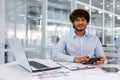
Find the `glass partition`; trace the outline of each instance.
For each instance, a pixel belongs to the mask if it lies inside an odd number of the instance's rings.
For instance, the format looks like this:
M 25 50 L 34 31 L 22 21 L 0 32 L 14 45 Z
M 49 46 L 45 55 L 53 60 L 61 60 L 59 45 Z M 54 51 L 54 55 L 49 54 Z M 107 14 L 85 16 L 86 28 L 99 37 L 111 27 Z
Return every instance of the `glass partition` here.
M 105 13 L 105 21 L 104 22 L 105 26 L 104 27 L 108 28 L 112 28 L 113 26 L 113 15 L 111 14 Z
M 115 35 L 115 41 L 116 39 L 116 38 L 120 37 L 120 17 L 119 16 L 115 16 L 115 33 L 114 37 Z
M 27 6 L 27 28 L 26 41 L 25 40 L 26 47 L 36 47 L 41 46 L 41 41 L 42 31 L 41 33 L 42 29 L 42 0 L 38 0 L 40 1 L 36 0 L 32 1 L 34 0 L 30 0 L 29 4 Z
M 103 9 L 103 0 L 91 0 L 91 1 L 92 6 L 99 7 L 97 8 Z
M 84 9 L 89 12 L 89 7 L 86 5 L 77 4 L 77 8 L 80 9 Z
M 107 45 L 113 44 L 113 37 L 112 34 L 113 36 L 113 31 L 111 30 L 104 30 L 104 44 L 109 44 Z
M 48 19 L 51 19 L 59 21 L 69 22 L 69 16 L 68 16 L 71 10 L 71 2 L 68 0 L 48 0 Z
M 70 32 L 70 30 L 71 26 L 66 24 L 56 23 L 51 23 L 49 22 L 46 30 L 47 34 L 47 46 L 50 46 L 48 47 L 52 46 L 56 45 L 56 44 L 59 40 L 59 39 Z
M 92 9 L 91 16 L 91 23 L 92 27 L 103 27 L 103 12 L 99 10 Z
M 24 10 L 25 5 L 23 0 L 19 1 L 18 2 L 17 4 L 16 0 L 11 0 L 13 1 L 7 0 L 5 2 L 5 17 L 7 32 L 7 37 L 9 38 L 14 37 L 17 35 L 15 34 L 16 32 L 15 33 L 16 26 L 23 24 L 24 24 L 24 20 L 25 21 L 23 16 L 20 15 L 25 13 L 24 12 L 25 8 Z M 20 7 L 23 8 L 23 12 L 20 8 Z M 23 5 L 24 7 L 19 6 L 22 5 L 23 4 Z M 8 5 L 10 6 L 7 6 Z
M 6 5 L 11 5 L 8 7 L 6 7 L 6 19 L 7 33 L 7 37 L 9 38 L 13 37 L 17 37 L 17 38 L 21 39 L 22 42 L 25 47 L 33 47 L 37 46 L 36 47 L 41 45 L 41 39 L 42 33 L 41 33 L 42 17 L 42 0 L 33 0 L 35 1 L 31 0 L 14 0 L 10 1 L 6 1 Z
M 119 15 L 120 15 L 120 0 L 114 0 L 115 2 L 115 7 L 114 10 L 115 8 L 115 13 Z
M 16 18 L 15 22 L 16 26 L 15 25 L 16 29 L 16 37 L 20 39 L 24 39 L 26 36 L 26 26 L 25 28 L 26 24 L 26 19 L 27 21 L 26 16 L 26 12 L 27 8 L 26 10 L 26 4 L 22 4 L 24 3 L 21 1 L 18 2 L 21 3 L 22 6 L 17 6 L 15 13 L 15 18 Z
M 14 33 L 15 26 L 14 21 L 15 23 L 15 19 L 13 15 L 15 14 L 13 13 L 12 11 L 10 15 L 8 14 L 6 14 L 6 20 L 7 32 L 7 36 L 8 38 L 16 36 L 15 35 L 15 31 Z
M 95 28 L 91 28 L 91 31 L 93 35 L 96 35 L 100 40 L 102 44 L 103 42 L 103 36 L 102 38 L 103 34 L 103 30 L 101 29 Z
M 120 28 L 120 16 L 115 16 L 115 28 Z
M 89 1 L 91 0 L 79 0 L 77 1 L 83 2 L 89 4 Z
M 113 0 L 104 0 L 104 6 L 105 10 L 112 12 L 113 12 Z

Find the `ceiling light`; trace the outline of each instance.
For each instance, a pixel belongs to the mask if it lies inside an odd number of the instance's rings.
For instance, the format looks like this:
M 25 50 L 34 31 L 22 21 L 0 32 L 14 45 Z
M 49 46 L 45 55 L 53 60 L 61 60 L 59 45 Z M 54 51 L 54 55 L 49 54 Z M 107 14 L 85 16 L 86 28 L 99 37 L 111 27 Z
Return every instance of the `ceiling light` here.
M 109 13 L 109 17 L 112 17 L 111 13 L 110 15 Z
M 85 5 L 85 9 L 88 10 L 90 8 L 86 6 Z
M 98 11 L 99 14 L 102 14 L 102 11 Z
M 116 18 L 120 20 L 120 17 L 118 17 Z
M 117 7 L 120 7 L 120 5 L 117 5 Z

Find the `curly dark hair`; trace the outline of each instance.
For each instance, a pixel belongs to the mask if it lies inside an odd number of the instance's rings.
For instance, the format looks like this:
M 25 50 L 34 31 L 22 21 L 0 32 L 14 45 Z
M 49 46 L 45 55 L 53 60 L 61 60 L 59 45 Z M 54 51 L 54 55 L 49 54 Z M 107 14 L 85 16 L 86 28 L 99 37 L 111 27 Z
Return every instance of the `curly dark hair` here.
M 80 17 L 84 17 L 89 24 L 90 17 L 89 13 L 85 10 L 81 9 L 77 9 L 73 11 L 69 16 L 69 18 L 72 23 L 79 17 L 82 18 Z

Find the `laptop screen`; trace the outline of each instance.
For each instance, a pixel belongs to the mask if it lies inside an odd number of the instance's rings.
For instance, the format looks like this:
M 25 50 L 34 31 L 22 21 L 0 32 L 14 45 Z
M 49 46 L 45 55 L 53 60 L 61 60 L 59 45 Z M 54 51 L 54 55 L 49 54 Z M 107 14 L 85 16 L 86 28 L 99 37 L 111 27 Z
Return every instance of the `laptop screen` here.
M 9 39 L 8 42 L 11 49 L 13 53 L 18 64 L 25 68 L 31 72 L 36 72 L 32 70 L 33 66 L 37 72 L 37 67 L 39 70 L 38 71 L 48 70 L 60 68 L 61 66 L 57 64 L 54 63 L 56 62 L 49 61 L 51 62 L 44 60 L 39 60 L 40 63 L 38 63 L 34 61 L 30 61 L 30 62 L 29 64 L 28 60 L 26 56 L 23 48 L 20 40 L 16 38 L 12 38 L 14 39 Z

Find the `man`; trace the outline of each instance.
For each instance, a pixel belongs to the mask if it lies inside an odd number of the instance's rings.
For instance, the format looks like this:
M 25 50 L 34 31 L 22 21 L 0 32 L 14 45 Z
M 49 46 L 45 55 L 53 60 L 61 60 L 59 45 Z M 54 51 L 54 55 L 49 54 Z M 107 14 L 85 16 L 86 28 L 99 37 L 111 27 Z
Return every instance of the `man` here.
M 70 34 L 63 37 L 56 46 L 53 52 L 53 60 L 62 61 L 68 61 L 77 63 L 81 63 L 86 62 L 91 58 L 100 58 L 100 60 L 93 63 L 96 64 L 103 64 L 105 60 L 105 57 L 102 46 L 99 39 L 95 36 L 89 35 L 85 30 L 89 22 L 90 18 L 90 16 L 88 12 L 82 9 L 77 9 L 75 10 L 71 13 L 69 17 L 74 29 L 74 30 L 75 31 Z

